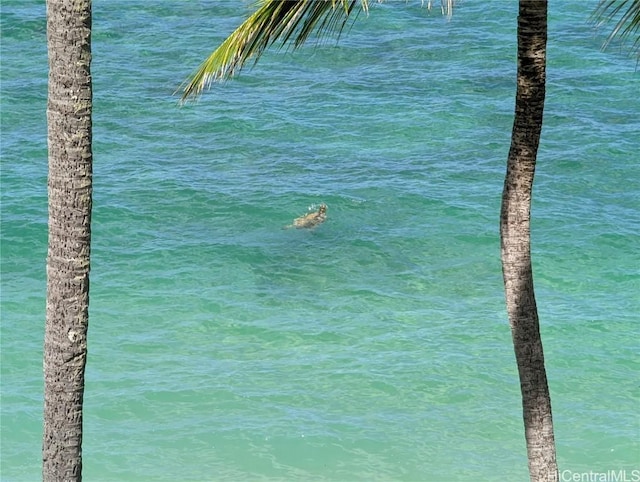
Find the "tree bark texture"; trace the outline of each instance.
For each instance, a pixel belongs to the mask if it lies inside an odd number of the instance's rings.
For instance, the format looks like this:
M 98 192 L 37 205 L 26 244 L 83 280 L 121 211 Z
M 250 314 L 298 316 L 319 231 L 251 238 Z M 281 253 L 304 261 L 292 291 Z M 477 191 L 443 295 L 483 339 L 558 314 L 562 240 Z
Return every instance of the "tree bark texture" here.
M 92 193 L 92 88 L 90 71 L 91 55 L 91 0 L 47 0 L 47 39 L 49 59 L 48 102 L 47 106 L 49 175 L 48 180 L 49 214 L 47 270 L 47 293 L 44 350 L 44 393 L 43 481 L 80 481 L 82 474 L 82 413 L 87 343 Z
M 542 128 L 546 75 L 547 0 L 521 0 L 519 4 L 517 88 L 515 107 L 515 115 L 502 200 L 501 219 L 501 251 L 507 308 L 520 380 L 530 479 L 536 482 L 558 480 L 558 476 L 550 397 L 547 381 L 534 289 L 530 249 L 530 219 L 532 192 L 538 147 Z

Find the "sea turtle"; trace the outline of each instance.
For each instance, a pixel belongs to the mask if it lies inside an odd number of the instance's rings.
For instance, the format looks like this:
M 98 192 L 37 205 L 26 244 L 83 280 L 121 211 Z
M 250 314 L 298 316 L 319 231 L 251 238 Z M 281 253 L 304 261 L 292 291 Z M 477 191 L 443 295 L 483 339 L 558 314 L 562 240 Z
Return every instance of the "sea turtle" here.
M 305 228 L 313 228 L 317 226 L 325 221 L 327 217 L 326 210 L 327 212 L 327 207 L 324 203 L 319 206 L 318 210 L 297 218 L 292 222 L 294 223 L 285 227 L 290 228 L 294 227 L 298 229 Z

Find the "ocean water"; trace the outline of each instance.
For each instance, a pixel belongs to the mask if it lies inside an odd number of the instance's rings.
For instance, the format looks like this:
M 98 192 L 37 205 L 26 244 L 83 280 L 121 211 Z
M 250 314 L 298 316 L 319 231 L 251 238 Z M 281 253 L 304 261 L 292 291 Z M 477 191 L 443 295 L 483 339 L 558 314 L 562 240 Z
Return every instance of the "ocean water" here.
M 84 422 L 84 478 L 90 481 L 528 481 L 518 379 L 503 298 L 498 237 L 499 204 L 511 129 L 515 88 L 516 2 L 460 1 L 450 21 L 416 1 L 376 4 L 341 39 L 295 51 L 274 50 L 236 79 L 214 87 L 197 102 L 179 108 L 174 91 L 183 80 L 250 11 L 249 1 L 94 1 L 94 203 L 90 322 Z M 564 481 L 577 474 L 640 469 L 640 391 L 639 387 L 640 255 L 640 73 L 622 45 L 599 50 L 607 34 L 587 23 L 596 1 L 550 1 L 547 104 L 534 195 L 532 229 L 535 282 L 553 407 L 559 465 Z M 44 1 L 2 1 L 1 138 L 2 172 L 1 481 L 38 481 L 41 469 L 42 371 L 47 213 L 46 89 L 47 71 Z M 328 222 L 311 232 L 281 228 L 322 201 L 328 205 Z

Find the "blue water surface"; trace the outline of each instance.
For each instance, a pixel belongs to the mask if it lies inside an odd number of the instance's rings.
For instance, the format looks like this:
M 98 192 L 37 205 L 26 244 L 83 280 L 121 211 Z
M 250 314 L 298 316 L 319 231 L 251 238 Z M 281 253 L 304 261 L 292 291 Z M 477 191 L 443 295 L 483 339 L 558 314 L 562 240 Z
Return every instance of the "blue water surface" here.
M 512 481 L 528 479 L 518 379 L 504 303 L 499 253 L 498 213 L 514 108 L 517 2 L 459 1 L 451 21 L 417 1 L 376 3 L 339 39 L 295 50 L 272 50 L 238 78 L 212 88 L 198 102 L 179 107 L 175 89 L 250 11 L 251 2 L 221 1 L 94 1 L 93 38 L 94 120 L 94 200 L 89 353 L 86 378 L 83 455 L 85 481 Z M 640 83 L 635 61 L 620 43 L 601 51 L 608 27 L 597 29 L 587 22 L 596 3 L 550 1 L 547 100 L 532 212 L 534 274 L 553 407 L 558 458 L 562 475 L 640 468 L 638 349 L 640 301 L 640 170 L 638 166 Z M 42 364 L 47 226 L 46 29 L 44 1 L 4 0 L 2 6 L 2 184 L 1 481 L 38 481 L 41 472 Z M 328 221 L 311 232 L 281 228 L 324 201 L 328 206 Z

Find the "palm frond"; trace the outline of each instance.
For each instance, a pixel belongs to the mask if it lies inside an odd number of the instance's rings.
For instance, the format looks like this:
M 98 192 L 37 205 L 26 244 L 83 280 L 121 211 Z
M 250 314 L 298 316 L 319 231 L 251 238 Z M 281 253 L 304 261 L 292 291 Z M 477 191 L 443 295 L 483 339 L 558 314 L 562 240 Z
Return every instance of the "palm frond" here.
M 256 11 L 246 20 L 205 60 L 195 72 L 178 90 L 182 90 L 182 103 L 190 97 L 196 97 L 213 82 L 226 79 L 239 72 L 248 60 L 254 58 L 255 63 L 266 49 L 278 41 L 283 45 L 292 43 L 294 49 L 304 44 L 315 29 L 320 36 L 333 32 L 340 33 L 359 2 L 362 11 L 368 12 L 368 0 L 260 0 Z
M 601 0 L 592 17 L 595 22 L 600 25 L 612 20 L 617 20 L 617 22 L 608 38 L 602 47 L 605 49 L 614 38 L 619 38 L 623 40 L 630 36 L 634 36 L 632 49 L 636 51 L 640 56 L 640 0 Z

